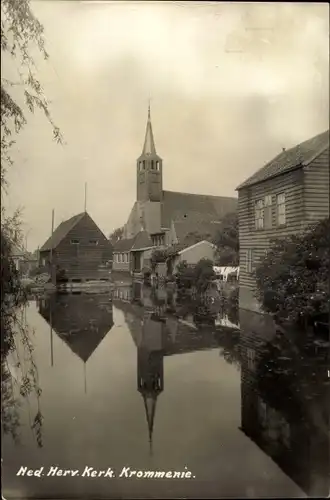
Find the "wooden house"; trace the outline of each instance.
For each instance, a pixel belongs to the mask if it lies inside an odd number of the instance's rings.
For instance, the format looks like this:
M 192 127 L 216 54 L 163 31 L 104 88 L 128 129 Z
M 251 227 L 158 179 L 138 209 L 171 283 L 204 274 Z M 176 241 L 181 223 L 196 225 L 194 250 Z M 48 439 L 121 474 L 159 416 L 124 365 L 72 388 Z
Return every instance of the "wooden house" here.
M 111 259 L 111 244 L 87 212 L 83 212 L 61 223 L 55 230 L 52 235 L 41 248 L 39 254 L 39 266 L 47 271 L 52 273 L 53 280 L 64 282 L 78 282 L 90 280 L 105 279 L 109 279 L 109 270 L 105 266 L 107 262 Z
M 151 254 L 154 248 L 152 241 L 149 235 L 145 230 L 141 229 L 139 233 L 132 238 L 119 240 L 115 243 L 113 251 L 113 271 L 123 271 L 132 274 L 138 275 L 142 273 L 144 267 L 150 267 L 150 262 Z
M 299 233 L 311 224 L 329 216 L 329 130 L 296 146 L 282 152 L 239 186 L 238 193 L 239 234 L 240 250 L 240 287 L 239 304 L 241 308 L 258 312 L 262 312 L 258 303 L 254 296 L 256 287 L 254 277 L 254 272 L 259 261 L 265 254 L 270 245 L 271 239 L 284 237 Z

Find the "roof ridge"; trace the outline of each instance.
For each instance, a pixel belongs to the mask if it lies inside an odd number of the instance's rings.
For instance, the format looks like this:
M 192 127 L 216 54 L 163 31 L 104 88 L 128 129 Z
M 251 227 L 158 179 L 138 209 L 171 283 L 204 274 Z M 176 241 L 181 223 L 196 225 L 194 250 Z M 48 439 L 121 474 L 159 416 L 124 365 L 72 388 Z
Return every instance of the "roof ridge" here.
M 64 227 L 64 231 L 61 235 L 57 244 L 64 239 L 68 233 L 86 214 L 90 217 L 87 212 L 82 212 L 75 215 L 59 223 L 53 232 L 53 233 L 45 242 L 40 249 L 40 251 L 45 251 L 55 247 L 54 240 L 56 240 L 61 232 L 60 229 Z
M 232 199 L 236 199 L 236 197 L 234 196 L 223 196 L 207 194 L 199 193 L 190 193 L 178 191 L 163 190 L 163 192 L 177 194 L 191 196 L 198 196 L 211 198 L 215 198 L 220 199 L 218 198 Z
M 278 176 L 293 169 L 302 168 L 310 163 L 320 154 L 329 147 L 329 129 L 298 143 L 286 150 L 282 151 L 267 162 L 244 181 L 237 186 L 236 190 L 248 187 Z

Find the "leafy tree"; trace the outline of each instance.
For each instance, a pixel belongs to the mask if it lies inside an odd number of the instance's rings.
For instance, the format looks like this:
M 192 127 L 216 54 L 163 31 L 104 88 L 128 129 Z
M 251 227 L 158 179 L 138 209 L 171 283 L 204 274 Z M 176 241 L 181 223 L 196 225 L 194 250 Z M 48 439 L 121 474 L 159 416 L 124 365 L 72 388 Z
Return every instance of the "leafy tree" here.
M 213 268 L 213 262 L 208 259 L 201 259 L 194 268 L 194 284 L 198 292 L 205 292 L 211 280 L 214 279 L 215 275 Z
M 33 14 L 29 0 L 2 0 L 1 5 L 1 49 L 2 63 L 6 61 L 12 66 L 16 64 L 18 72 L 18 81 L 9 80 L 4 73 L 5 64 L 2 64 L 1 86 L 1 193 L 3 197 L 8 191 L 8 185 L 6 174 L 13 162 L 11 155 L 12 148 L 15 143 L 14 135 L 19 133 L 27 123 L 26 112 L 34 112 L 37 108 L 41 109 L 52 127 L 54 140 L 62 142 L 60 131 L 52 119 L 42 87 L 35 74 L 35 65 L 30 53 L 32 47 L 36 45 L 44 58 L 48 59 L 43 36 L 43 27 Z M 42 446 L 41 435 L 42 418 L 39 406 L 40 389 L 38 385 L 37 370 L 33 360 L 33 347 L 29 337 L 29 329 L 22 319 L 21 311 L 26 307 L 26 297 L 12 258 L 13 248 L 22 242 L 19 210 L 11 217 L 7 216 L 2 202 L 1 211 L 1 348 L 2 360 L 1 364 L 2 376 L 2 427 L 5 432 L 10 432 L 15 439 L 17 435 L 18 417 L 11 412 L 16 403 L 16 391 L 23 397 L 28 397 L 34 389 L 37 398 L 38 410 L 32 427 L 36 432 L 38 444 Z M 16 369 L 21 371 L 20 383 L 16 382 L 11 375 L 8 363 L 9 353 L 16 359 Z M 25 364 L 21 363 L 16 341 L 18 336 L 25 352 Z M 25 369 L 27 358 L 31 365 Z
M 155 271 L 156 268 L 158 263 L 166 263 L 169 259 L 177 254 L 178 250 L 175 246 L 175 245 L 169 247 L 161 249 L 156 249 L 153 251 L 150 259 L 151 263 L 151 271 Z
M 306 323 L 317 315 L 329 315 L 329 270 L 330 228 L 329 217 L 312 226 L 305 232 L 282 239 L 273 241 L 271 248 L 256 270 L 257 292 L 257 297 L 266 312 L 274 314 L 276 318 L 288 320 L 294 323 Z
M 123 238 L 124 228 L 125 227 L 118 227 L 120 228 L 116 228 L 109 236 L 109 239 L 112 245 L 116 244 L 115 243 Z
M 239 266 L 239 241 L 238 220 L 238 216 L 237 212 L 233 212 L 226 215 L 225 216 L 222 221 L 217 235 L 215 239 L 215 243 L 218 248 L 219 259 L 218 263 L 222 266 L 228 266 L 230 265 L 235 266 Z
M 194 266 L 190 266 L 184 261 L 179 264 L 177 268 L 177 279 L 179 288 L 190 288 L 194 286 L 199 294 L 205 292 L 208 287 L 210 282 L 215 276 L 213 269 L 213 262 L 208 259 L 202 259 Z

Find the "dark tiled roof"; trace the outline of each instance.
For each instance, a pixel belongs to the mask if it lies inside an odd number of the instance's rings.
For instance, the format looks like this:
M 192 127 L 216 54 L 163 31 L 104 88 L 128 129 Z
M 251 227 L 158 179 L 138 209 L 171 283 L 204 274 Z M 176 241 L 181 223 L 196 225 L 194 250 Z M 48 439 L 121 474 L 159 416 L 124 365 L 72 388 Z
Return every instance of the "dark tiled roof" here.
M 206 195 L 193 194 L 167 191 L 163 191 L 162 212 L 162 228 L 170 228 L 172 220 L 185 220 L 185 215 L 194 215 L 195 220 L 199 219 L 200 222 L 209 222 L 221 220 L 226 213 L 235 211 L 237 208 L 237 198 L 229 197 L 222 197 Z
M 147 231 L 140 231 L 136 236 L 134 239 L 135 240 L 133 246 L 132 245 L 132 250 L 136 250 L 150 247 L 154 246 L 149 235 Z
M 131 238 L 118 240 L 114 245 L 113 250 L 115 252 L 127 252 L 131 250 L 133 246 L 135 241 L 135 237 Z
M 220 230 L 221 224 L 216 222 L 201 222 L 188 214 L 186 220 L 182 221 L 174 221 L 174 226 L 177 238 L 180 243 L 187 242 L 190 240 L 195 240 L 192 242 L 196 243 L 196 236 L 200 236 L 200 240 L 206 240 L 213 241 L 219 230 Z
M 131 250 L 136 250 L 146 248 L 153 246 L 151 240 L 147 231 L 141 230 L 137 235 L 132 238 L 126 239 L 122 239 L 117 241 L 114 246 L 114 252 L 127 252 Z
M 237 187 L 237 190 L 256 184 L 284 173 L 295 168 L 309 164 L 313 160 L 315 156 L 319 154 L 329 146 L 329 130 L 328 130 L 296 146 L 282 152 L 244 182 Z
M 73 229 L 76 224 L 85 216 L 85 212 L 77 215 L 67 220 L 62 222 L 55 230 L 52 235 L 44 244 L 39 251 L 45 251 L 50 250 L 56 248 L 59 244 L 65 237 L 71 229 Z

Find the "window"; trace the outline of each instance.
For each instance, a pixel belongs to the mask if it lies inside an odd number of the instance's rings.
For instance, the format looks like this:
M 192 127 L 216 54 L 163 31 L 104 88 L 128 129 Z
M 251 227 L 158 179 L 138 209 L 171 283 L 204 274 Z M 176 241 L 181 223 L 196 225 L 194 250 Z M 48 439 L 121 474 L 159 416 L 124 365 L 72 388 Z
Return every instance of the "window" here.
M 96 246 L 97 244 L 98 246 L 98 240 L 96 239 L 91 239 L 90 241 L 89 239 L 89 244 L 92 245 Z
M 151 165 L 151 170 L 154 170 L 154 162 L 152 159 L 150 163 Z
M 71 242 L 69 242 L 73 245 L 79 245 L 80 242 L 79 239 L 71 239 Z
M 283 193 L 281 193 L 277 195 L 277 225 L 282 226 L 280 225 L 285 225 L 286 221 L 285 199 L 285 194 Z
M 118 254 L 118 262 L 122 262 L 122 255 L 120 254 Z
M 156 170 L 158 171 L 160 167 L 160 162 L 158 161 L 156 161 Z
M 255 228 L 259 230 L 264 228 L 264 200 L 262 199 L 258 200 L 257 200 L 255 204 Z
M 265 195 L 264 206 L 264 224 L 265 228 L 271 228 L 272 226 L 272 197 L 271 195 L 267 195 L 266 197 Z
M 247 356 L 248 366 L 249 370 L 255 371 L 255 351 L 252 349 L 248 348 L 247 351 Z
M 253 249 L 248 249 L 247 252 L 247 256 L 246 269 L 248 273 L 252 273 L 254 270 L 254 253 Z

